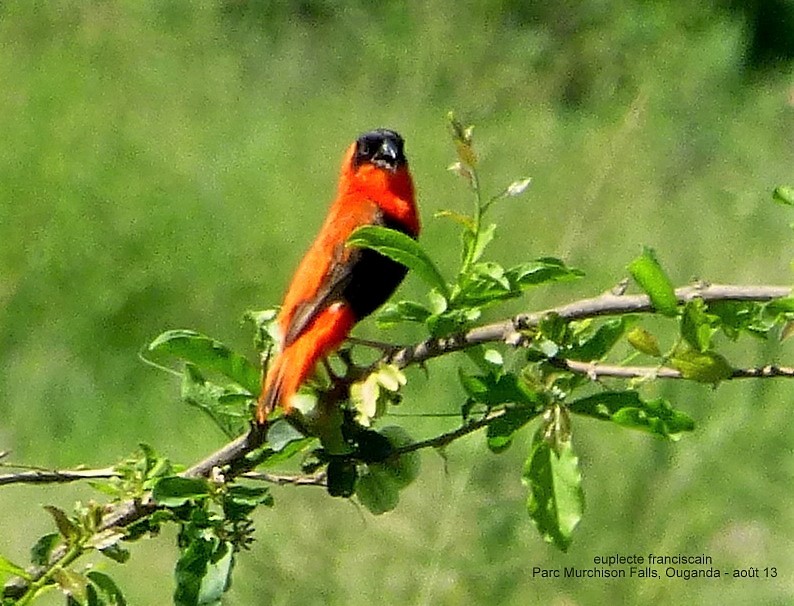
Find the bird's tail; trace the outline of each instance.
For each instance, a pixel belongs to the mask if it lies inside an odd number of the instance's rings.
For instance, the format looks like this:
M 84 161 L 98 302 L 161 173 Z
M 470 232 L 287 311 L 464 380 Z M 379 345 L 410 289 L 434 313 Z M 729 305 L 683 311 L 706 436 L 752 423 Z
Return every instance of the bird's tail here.
M 303 383 L 312 373 L 318 361 L 329 354 L 343 343 L 357 321 L 349 305 L 340 302 L 332 305 L 322 311 L 297 339 L 285 347 L 275 358 L 264 379 L 262 392 L 259 398 L 255 420 L 260 427 L 266 425 L 268 416 L 278 405 L 288 414 L 292 408 L 290 401 Z

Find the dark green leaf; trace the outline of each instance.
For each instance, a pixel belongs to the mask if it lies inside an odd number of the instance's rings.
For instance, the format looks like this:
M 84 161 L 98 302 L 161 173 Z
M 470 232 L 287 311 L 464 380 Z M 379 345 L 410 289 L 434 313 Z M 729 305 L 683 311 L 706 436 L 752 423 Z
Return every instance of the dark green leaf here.
M 507 408 L 504 414 L 490 422 L 486 431 L 488 448 L 495 453 L 500 453 L 505 451 L 511 444 L 515 433 L 519 430 L 531 420 L 538 416 L 539 412 L 537 407 L 518 406 Z
M 270 507 L 273 503 L 273 499 L 267 487 L 256 487 L 240 485 L 231 485 L 224 496 L 222 505 L 227 520 L 234 521 L 241 521 L 247 516 L 257 507 L 261 505 Z
M 100 549 L 100 553 L 110 559 L 119 563 L 124 563 L 128 561 L 130 557 L 130 552 L 117 543 L 104 548 Z
M 677 298 L 672 283 L 657 260 L 653 250 L 646 247 L 641 255 L 629 264 L 628 269 L 634 279 L 637 283 L 650 298 L 654 307 L 658 312 L 668 316 L 675 316 L 677 312 Z
M 646 401 L 641 398 L 637 391 L 624 391 L 602 392 L 570 402 L 567 407 L 572 412 L 614 422 L 619 425 L 648 432 L 667 438 L 671 438 L 684 431 L 694 430 L 694 421 L 686 414 L 673 408 L 668 401 L 661 398 Z
M 794 206 L 794 187 L 780 186 L 774 189 L 773 195 L 773 199 L 778 202 L 782 204 L 790 205 Z
M 205 371 L 219 373 L 227 377 L 245 389 L 250 393 L 257 394 L 261 388 L 261 377 L 259 369 L 251 363 L 244 357 L 228 348 L 223 343 L 191 330 L 172 330 L 161 334 L 148 346 L 148 351 L 174 356 L 191 363 Z
M 206 479 L 202 478 L 189 478 L 178 476 L 170 476 L 159 479 L 154 486 L 152 494 L 155 501 L 164 506 L 169 508 L 178 507 L 191 500 L 203 499 L 209 496 L 209 485 Z
M 378 515 L 393 510 L 399 502 L 399 494 L 400 486 L 393 478 L 391 474 L 376 467 L 371 467 L 356 481 L 355 493 L 360 503 L 372 513 Z
M 121 591 L 112 578 L 106 574 L 95 570 L 91 570 L 86 575 L 90 580 L 107 598 L 112 606 L 126 606 L 126 601 Z
M 581 485 L 581 475 L 578 465 L 578 459 L 575 455 L 570 440 L 558 441 L 554 449 L 543 437 L 543 427 L 536 435 L 524 467 L 522 479 L 529 489 L 527 508 L 531 519 L 543 538 L 565 552 L 569 547 L 574 529 L 581 519 L 584 507 L 584 497 Z
M 31 561 L 34 565 L 41 566 L 49 566 L 51 556 L 53 549 L 61 542 L 61 535 L 58 533 L 51 533 L 45 535 L 38 539 L 31 549 Z
M 402 489 L 409 485 L 418 477 L 421 466 L 421 458 L 419 452 L 413 451 L 403 454 L 398 457 L 391 457 L 382 463 L 373 463 L 367 466 L 373 473 L 382 473 L 389 477 L 398 488 Z M 406 430 L 399 426 L 386 426 L 379 430 L 380 434 L 388 439 L 393 450 L 410 445 L 414 442 Z
M 720 354 L 713 351 L 700 352 L 686 347 L 681 347 L 676 350 L 670 360 L 670 364 L 679 371 L 686 378 L 705 383 L 716 384 L 733 376 L 733 369 L 727 359 Z
M 174 595 L 174 606 L 197 606 L 203 604 L 213 604 L 213 601 L 209 601 L 203 599 L 202 585 L 217 551 L 221 549 L 223 545 L 216 539 L 194 538 L 182 552 L 175 568 L 176 589 Z M 220 596 L 214 600 L 216 603 Z M 224 553 L 228 553 L 228 547 Z
M 500 376 L 488 375 L 469 375 L 461 369 L 459 373 L 459 379 L 468 396 L 476 402 L 485 404 L 490 407 L 506 403 L 515 403 L 534 407 L 538 405 L 540 401 L 538 395 L 532 391 L 529 387 L 514 374 L 508 373 Z
M 339 457 L 333 457 L 329 463 L 327 469 L 327 488 L 329 495 L 336 497 L 348 498 L 354 494 L 358 476 L 355 462 L 345 458 Z
M 590 334 L 580 339 L 578 343 L 565 350 L 565 357 L 575 360 L 586 361 L 599 360 L 606 356 L 614 346 L 623 336 L 627 328 L 635 322 L 636 318 L 629 316 L 625 316 L 618 318 L 612 319 L 605 322 Z
M 347 245 L 368 248 L 376 251 L 407 267 L 414 272 L 430 286 L 439 290 L 445 297 L 449 299 L 449 292 L 447 284 L 433 261 L 416 241 L 402 232 L 378 226 L 364 226 L 355 230 L 348 239 Z

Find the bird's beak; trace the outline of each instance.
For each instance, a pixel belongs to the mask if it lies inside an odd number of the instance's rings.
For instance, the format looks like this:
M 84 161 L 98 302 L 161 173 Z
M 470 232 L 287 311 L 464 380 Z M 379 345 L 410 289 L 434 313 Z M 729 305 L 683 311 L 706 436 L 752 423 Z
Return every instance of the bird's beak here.
M 375 165 L 388 170 L 391 172 L 395 172 L 397 168 L 399 152 L 395 144 L 388 139 L 385 139 L 380 148 L 373 157 L 372 161 Z

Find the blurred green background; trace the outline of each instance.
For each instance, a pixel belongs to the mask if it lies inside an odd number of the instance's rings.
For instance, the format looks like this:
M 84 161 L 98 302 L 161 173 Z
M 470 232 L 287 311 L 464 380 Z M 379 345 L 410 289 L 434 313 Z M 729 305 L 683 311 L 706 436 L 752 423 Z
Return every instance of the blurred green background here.
M 139 348 L 166 328 L 193 327 L 251 354 L 250 331 L 239 322 L 244 311 L 275 305 L 333 196 L 341 154 L 359 132 L 382 125 L 404 134 L 425 220 L 423 241 L 448 272 L 459 255 L 453 223 L 432 216 L 442 208 L 469 209 L 466 188 L 446 168 L 454 158 L 443 116 L 451 109 L 474 125 L 485 187 L 494 192 L 518 177 L 534 177 L 528 194 L 494 209 L 501 228 L 491 254 L 508 263 L 553 254 L 586 271 L 584 281 L 540 289 L 499 314 L 534 309 L 601 292 L 618 282 L 642 245 L 653 246 L 676 284 L 693 278 L 740 283 L 790 283 L 791 213 L 769 201 L 772 187 L 794 180 L 794 1 L 659 2 L 586 0 L 549 3 L 512 0 L 402 2 L 110 0 L 3 0 L 0 11 L 0 450 L 12 450 L 12 461 L 54 467 L 111 465 L 143 442 L 185 464 L 221 444 L 222 436 L 198 413 L 178 403 L 176 381 L 137 360 Z M 500 457 L 489 454 L 480 435 L 450 446 L 447 463 L 425 452 L 422 478 L 405 492 L 398 510 L 378 518 L 313 488 L 276 488 L 276 509 L 259 512 L 255 546 L 240 558 L 227 604 L 502 604 L 689 603 L 784 604 L 794 603 L 794 430 L 790 383 L 780 380 L 719 386 L 654 385 L 646 395 L 665 395 L 699 422 L 697 431 L 674 444 L 578 418 L 573 428 L 589 507 L 567 555 L 542 543 L 525 514 L 520 474 L 530 431 Z M 720 568 L 777 566 L 776 580 L 533 580 L 531 567 L 590 566 L 595 555 L 708 553 Z M 40 504 L 101 497 L 86 487 L 8 487 L 0 489 L 0 552 L 25 562 L 31 542 L 52 526 Z M 170 536 L 136 545 L 127 566 L 102 562 L 136 605 L 169 604 L 176 548 Z M 464 359 L 431 363 L 429 378 L 413 370 L 401 414 L 456 411 L 464 399 L 453 374 Z M 793 363 L 794 347 L 744 341 L 730 351 L 736 364 Z M 419 438 L 455 426 L 455 419 L 395 418 Z M 377 334 L 369 321 L 356 334 L 409 342 L 418 333 Z M 400 295 L 422 297 L 422 284 L 409 277 Z

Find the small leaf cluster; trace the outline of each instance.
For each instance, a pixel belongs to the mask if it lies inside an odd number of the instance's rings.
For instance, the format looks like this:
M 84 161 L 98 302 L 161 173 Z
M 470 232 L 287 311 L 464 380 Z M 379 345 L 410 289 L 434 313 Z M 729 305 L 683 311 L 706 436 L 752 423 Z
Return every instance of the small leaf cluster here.
M 4 582 L 2 605 L 27 605 L 43 594 L 58 589 L 65 597 L 67 606 L 125 606 L 126 602 L 122 592 L 110 576 L 103 572 L 87 566 L 78 567 L 75 563 L 78 558 L 90 552 L 97 552 L 114 561 L 124 563 L 129 557 L 129 552 L 120 545 L 125 535 L 123 530 L 116 528 L 103 528 L 102 521 L 104 507 L 94 502 L 85 504 L 77 503 L 72 514 L 51 505 L 43 507 L 51 516 L 57 531 L 41 536 L 31 548 L 30 557 L 31 567 L 25 568 L 0 555 L 0 581 Z

